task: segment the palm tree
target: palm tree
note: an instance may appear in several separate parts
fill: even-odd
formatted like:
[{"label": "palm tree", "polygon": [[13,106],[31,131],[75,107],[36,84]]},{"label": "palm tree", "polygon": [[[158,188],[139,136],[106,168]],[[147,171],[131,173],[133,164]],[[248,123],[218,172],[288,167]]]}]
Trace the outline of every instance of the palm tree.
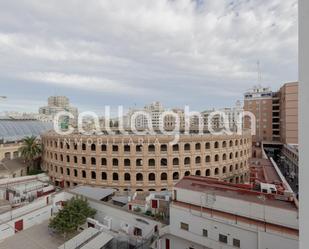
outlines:
[{"label": "palm tree", "polygon": [[23,146],[20,148],[21,156],[27,163],[30,167],[33,167],[34,165],[34,160],[41,155],[42,149],[42,148],[41,144],[39,144],[35,136],[30,136],[32,137],[25,137],[23,141]]}]

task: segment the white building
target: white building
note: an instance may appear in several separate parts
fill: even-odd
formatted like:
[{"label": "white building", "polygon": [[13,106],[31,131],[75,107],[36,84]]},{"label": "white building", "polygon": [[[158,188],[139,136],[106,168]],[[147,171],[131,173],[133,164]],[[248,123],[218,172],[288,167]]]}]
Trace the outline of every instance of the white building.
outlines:
[{"label": "white building", "polygon": [[202,177],[191,177],[185,177],[174,187],[174,200],[170,208],[170,225],[161,231],[159,240],[153,244],[153,248],[168,249],[172,248],[183,249],[203,249],[207,248],[216,249],[240,248],[261,249],[294,249],[298,248],[298,209],[297,204],[292,197],[276,194],[268,194],[252,189],[252,185],[246,185],[234,184],[222,182],[212,178]]}]

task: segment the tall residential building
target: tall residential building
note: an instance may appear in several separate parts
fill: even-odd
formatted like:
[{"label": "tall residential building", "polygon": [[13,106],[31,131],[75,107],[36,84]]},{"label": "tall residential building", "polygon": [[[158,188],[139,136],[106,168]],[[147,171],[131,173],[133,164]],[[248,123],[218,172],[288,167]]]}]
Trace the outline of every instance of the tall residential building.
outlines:
[{"label": "tall residential building", "polygon": [[50,96],[48,99],[48,105],[43,107],[40,107],[39,109],[39,113],[45,115],[51,116],[53,117],[59,112],[63,111],[67,111],[71,113],[72,113],[76,118],[78,114],[78,110],[76,107],[72,107],[69,102],[69,100],[67,97],[63,96]]},{"label": "tall residential building", "polygon": [[[255,87],[244,94],[244,110],[252,112],[255,116],[256,120],[256,133],[253,137],[253,142],[281,142],[285,144],[292,143],[298,143],[298,86],[297,82],[284,84],[277,92],[273,92],[270,88]],[[251,120],[246,117],[244,122],[245,128],[249,128],[251,125]]]}]

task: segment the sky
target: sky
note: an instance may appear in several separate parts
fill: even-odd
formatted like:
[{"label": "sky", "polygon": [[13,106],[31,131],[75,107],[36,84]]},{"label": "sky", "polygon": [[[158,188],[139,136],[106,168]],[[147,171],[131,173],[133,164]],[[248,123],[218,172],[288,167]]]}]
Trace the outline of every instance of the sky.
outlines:
[{"label": "sky", "polygon": [[[183,107],[188,104],[191,110],[203,110],[215,107],[231,107],[238,100],[242,100],[245,91],[260,83],[276,91],[284,82],[297,81],[298,75],[298,47],[297,0],[237,0],[233,1],[221,0],[157,0],[153,1],[141,0],[64,0],[43,1],[39,0],[0,0],[0,96],[8,96],[0,101],[0,111],[37,112],[39,106],[45,106],[49,95],[64,95],[70,98],[72,105],[77,106],[80,111],[88,111],[101,112],[106,104],[114,108],[121,104],[126,108],[136,106],[140,107],[155,101],[161,101],[165,107]],[[261,81],[258,80],[257,60],[260,64]]]}]

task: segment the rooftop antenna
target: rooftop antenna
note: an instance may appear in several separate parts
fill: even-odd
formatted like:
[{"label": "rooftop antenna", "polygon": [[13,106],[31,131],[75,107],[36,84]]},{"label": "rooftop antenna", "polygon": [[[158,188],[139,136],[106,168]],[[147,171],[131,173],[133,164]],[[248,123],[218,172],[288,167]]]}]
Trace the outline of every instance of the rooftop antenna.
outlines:
[{"label": "rooftop antenna", "polygon": [[261,61],[257,60],[257,72],[258,76],[257,74],[258,78],[258,85],[261,86],[261,73],[260,66],[260,62]]}]

